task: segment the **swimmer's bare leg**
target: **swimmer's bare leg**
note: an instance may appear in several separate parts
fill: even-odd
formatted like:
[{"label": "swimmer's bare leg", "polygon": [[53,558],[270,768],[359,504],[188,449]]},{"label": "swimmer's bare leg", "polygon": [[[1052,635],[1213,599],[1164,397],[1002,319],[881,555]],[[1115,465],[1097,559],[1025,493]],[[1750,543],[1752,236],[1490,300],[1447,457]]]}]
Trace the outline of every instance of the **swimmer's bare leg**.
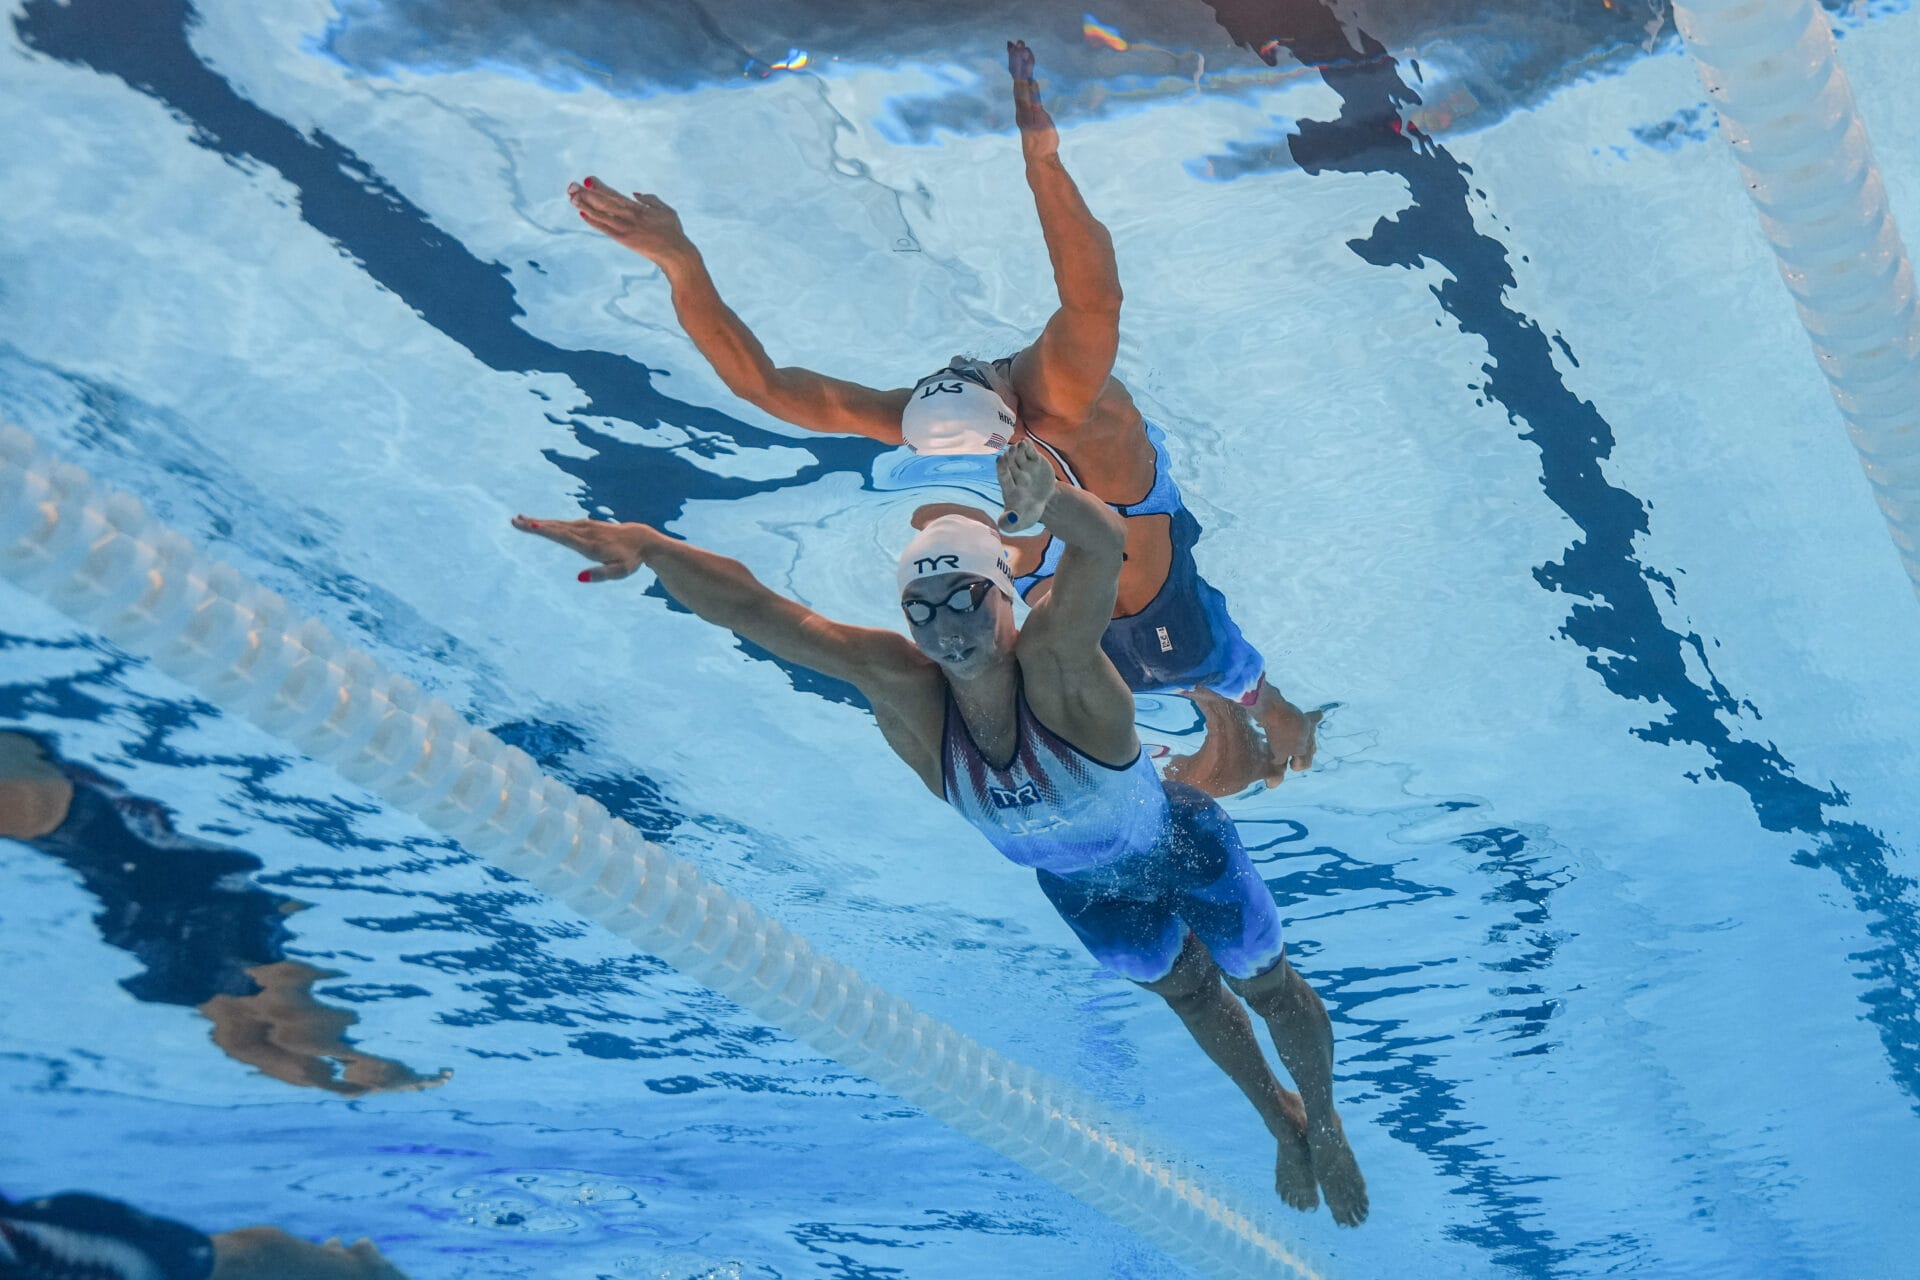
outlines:
[{"label": "swimmer's bare leg", "polygon": [[1280,1086],[1262,1052],[1245,1007],[1229,993],[1221,981],[1222,974],[1201,942],[1190,933],[1172,971],[1164,978],[1143,985],[1165,999],[1206,1054],[1248,1097],[1277,1141],[1276,1190],[1290,1207],[1309,1212],[1318,1205],[1317,1179],[1307,1141],[1307,1115],[1299,1095]]},{"label": "swimmer's bare leg", "polygon": [[1193,786],[1216,798],[1237,794],[1265,774],[1265,755],[1249,709],[1205,688],[1193,688],[1184,694],[1202,714],[1204,733],[1203,743],[1195,752],[1168,760],[1164,772],[1165,779]]},{"label": "swimmer's bare leg", "polygon": [[1285,698],[1263,678],[1260,682],[1253,712],[1259,720],[1267,742],[1266,784],[1271,788],[1283,782],[1287,770],[1304,771],[1311,767],[1316,747],[1317,730],[1325,710],[1305,712]]},{"label": "swimmer's bare leg", "polygon": [[1249,980],[1228,979],[1236,992],[1265,1019],[1282,1061],[1298,1086],[1307,1117],[1306,1137],[1314,1173],[1336,1222],[1353,1227],[1364,1221],[1370,1209],[1366,1185],[1332,1100],[1333,1044],[1330,1022],[1320,998],[1283,957],[1272,969]]}]

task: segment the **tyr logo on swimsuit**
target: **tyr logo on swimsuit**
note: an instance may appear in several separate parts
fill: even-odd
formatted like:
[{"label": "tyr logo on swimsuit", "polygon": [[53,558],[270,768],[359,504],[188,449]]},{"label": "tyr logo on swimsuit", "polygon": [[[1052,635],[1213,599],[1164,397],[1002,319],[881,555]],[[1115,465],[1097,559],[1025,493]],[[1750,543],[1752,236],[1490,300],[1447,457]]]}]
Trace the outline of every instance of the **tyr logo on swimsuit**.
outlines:
[{"label": "tyr logo on swimsuit", "polygon": [[924,575],[939,572],[943,570],[959,570],[959,556],[951,554],[943,554],[938,556],[917,558],[914,563],[916,574]]},{"label": "tyr logo on swimsuit", "polygon": [[1036,784],[1030,781],[1019,784],[1017,788],[1011,790],[989,786],[987,789],[996,807],[1003,809],[1022,807],[1039,803],[1040,798]]}]

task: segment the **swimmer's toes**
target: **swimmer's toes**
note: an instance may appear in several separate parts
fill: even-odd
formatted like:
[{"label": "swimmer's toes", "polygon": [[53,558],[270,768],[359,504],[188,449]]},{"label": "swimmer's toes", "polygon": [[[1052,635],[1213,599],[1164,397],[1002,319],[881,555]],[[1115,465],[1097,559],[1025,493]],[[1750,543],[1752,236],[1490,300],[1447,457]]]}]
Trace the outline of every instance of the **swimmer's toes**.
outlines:
[{"label": "swimmer's toes", "polygon": [[1323,1170],[1319,1179],[1330,1212],[1339,1225],[1351,1227],[1360,1225],[1368,1216],[1370,1204],[1365,1181],[1351,1152],[1346,1151],[1343,1159],[1337,1157],[1328,1163],[1332,1166]]},{"label": "swimmer's toes", "polygon": [[1293,1209],[1300,1212],[1311,1212],[1318,1208],[1320,1200],[1317,1184],[1309,1182],[1304,1185],[1289,1185],[1285,1183],[1276,1183],[1276,1189],[1283,1202]]},{"label": "swimmer's toes", "polygon": [[1310,1156],[1304,1142],[1299,1140],[1281,1140],[1276,1166],[1275,1188],[1278,1195],[1289,1207],[1302,1212],[1310,1212],[1317,1208],[1320,1199],[1316,1177],[1313,1170]]},{"label": "swimmer's toes", "polygon": [[1330,1212],[1339,1226],[1356,1226],[1366,1220],[1370,1207],[1365,1178],[1337,1120],[1331,1130],[1319,1130],[1309,1138],[1313,1167]]}]

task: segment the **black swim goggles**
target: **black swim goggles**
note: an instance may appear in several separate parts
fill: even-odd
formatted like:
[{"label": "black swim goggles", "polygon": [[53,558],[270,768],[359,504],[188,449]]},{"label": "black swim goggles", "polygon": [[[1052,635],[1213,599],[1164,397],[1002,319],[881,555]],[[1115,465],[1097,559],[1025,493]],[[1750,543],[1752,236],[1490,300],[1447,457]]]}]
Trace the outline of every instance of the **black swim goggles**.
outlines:
[{"label": "black swim goggles", "polygon": [[975,578],[952,591],[944,600],[934,603],[918,600],[902,600],[902,610],[913,627],[924,627],[932,621],[941,605],[958,614],[968,614],[978,609],[987,593],[993,589],[993,583],[983,578]]}]

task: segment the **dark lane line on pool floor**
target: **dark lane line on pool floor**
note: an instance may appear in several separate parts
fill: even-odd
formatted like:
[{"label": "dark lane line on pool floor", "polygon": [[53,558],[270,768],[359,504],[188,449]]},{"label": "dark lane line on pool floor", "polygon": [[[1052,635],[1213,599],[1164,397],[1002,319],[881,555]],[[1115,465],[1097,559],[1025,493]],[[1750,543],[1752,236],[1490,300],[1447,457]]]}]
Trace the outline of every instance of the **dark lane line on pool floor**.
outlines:
[{"label": "dark lane line on pool floor", "polygon": [[[1459,1086],[1438,1073],[1451,1059],[1478,1053],[1503,1059],[1551,1052],[1559,1043],[1543,1038],[1545,1019],[1499,1005],[1515,995],[1543,993],[1555,945],[1545,937],[1551,879],[1539,876],[1521,834],[1501,827],[1448,840],[1450,847],[1480,856],[1499,845],[1506,856],[1475,868],[1492,882],[1480,901],[1489,911],[1486,938],[1477,957],[1482,968],[1530,975],[1529,992],[1504,986],[1485,990],[1493,1009],[1482,1021],[1506,1022],[1511,1032],[1497,1038],[1533,1040],[1521,1051],[1500,1052],[1478,1042],[1479,1032],[1438,1033],[1401,1012],[1428,992],[1461,984],[1447,975],[1453,957],[1436,956],[1386,966],[1339,962],[1315,940],[1315,920],[1348,911],[1410,908],[1453,897],[1453,889],[1409,877],[1419,858],[1412,853],[1398,861],[1356,856],[1314,839],[1305,824],[1288,819],[1244,824],[1249,852],[1267,880],[1288,929],[1287,951],[1312,979],[1335,1020],[1337,1065],[1344,1091],[1363,1087],[1379,1097],[1380,1127],[1427,1158],[1479,1210],[1479,1221],[1453,1221],[1441,1229],[1448,1238],[1484,1250],[1494,1263],[1530,1280],[1549,1280],[1582,1258],[1581,1248],[1562,1245],[1548,1224],[1544,1200],[1525,1189],[1554,1181],[1552,1175],[1514,1171],[1493,1133],[1461,1097]],[[1417,915],[1396,922],[1401,930],[1422,928]],[[1280,829],[1264,840],[1248,829],[1263,825]],[[1445,801],[1446,811],[1472,806]]]},{"label": "dark lane line on pool floor", "polygon": [[[1698,745],[1716,762],[1706,773],[1744,791],[1765,831],[1806,835],[1814,843],[1793,861],[1836,873],[1882,946],[1853,956],[1872,985],[1860,996],[1888,1055],[1892,1078],[1920,1111],[1920,925],[1910,898],[1915,882],[1892,869],[1894,853],[1879,832],[1826,814],[1847,804],[1839,789],[1820,790],[1799,779],[1777,747],[1744,739],[1726,719],[1753,705],[1735,697],[1713,676],[1700,635],[1675,632],[1662,618],[1653,585],[1678,602],[1673,578],[1639,562],[1634,541],[1649,528],[1645,503],[1606,479],[1602,464],[1612,453],[1614,433],[1594,405],[1569,391],[1554,365],[1549,339],[1532,319],[1508,306],[1505,293],[1516,284],[1506,246],[1474,225],[1468,167],[1402,117],[1419,100],[1384,47],[1363,31],[1348,32],[1324,0],[1206,0],[1234,41],[1274,63],[1278,47],[1318,71],[1343,104],[1336,120],[1302,121],[1288,148],[1304,173],[1386,173],[1407,183],[1410,205],[1349,247],[1376,266],[1440,266],[1452,277],[1430,288],[1443,310],[1488,346],[1484,395],[1501,404],[1541,453],[1543,491],[1584,533],[1560,561],[1533,570],[1541,587],[1577,598],[1560,634],[1590,652],[1586,663],[1619,697],[1668,707],[1668,716],[1633,732],[1650,743]],[[1704,686],[1686,669],[1689,650],[1708,675]],[[1572,360],[1572,351],[1557,334],[1552,340]]]},{"label": "dark lane line on pool floor", "polygon": [[[351,151],[317,127],[306,133],[247,99],[198,57],[187,36],[195,14],[185,0],[28,0],[13,24],[22,44],[52,58],[120,79],[194,126],[193,142],[232,160],[251,160],[276,170],[299,192],[299,215],[434,327],[491,369],[512,373],[551,372],[569,377],[585,402],[549,419],[567,426],[598,456],[582,459],[543,449],[546,459],[582,483],[581,505],[661,527],[678,518],[690,500],[730,500],[806,484],[832,472],[866,475],[879,446],[853,437],[811,436],[803,442],[751,426],[717,411],[674,400],[652,385],[657,371],[624,355],[559,347],[527,332],[515,321],[524,314],[503,263],[481,261]],[[751,480],[721,475],[694,464],[680,450],[722,457],[735,447],[809,451],[815,460],[784,479]],[[574,414],[617,418],[647,429],[663,423],[687,429],[693,440],[668,449],[631,444],[588,428]],[[865,704],[849,686],[788,663],[740,640],[742,651],[780,666],[797,688],[832,700]]]}]

